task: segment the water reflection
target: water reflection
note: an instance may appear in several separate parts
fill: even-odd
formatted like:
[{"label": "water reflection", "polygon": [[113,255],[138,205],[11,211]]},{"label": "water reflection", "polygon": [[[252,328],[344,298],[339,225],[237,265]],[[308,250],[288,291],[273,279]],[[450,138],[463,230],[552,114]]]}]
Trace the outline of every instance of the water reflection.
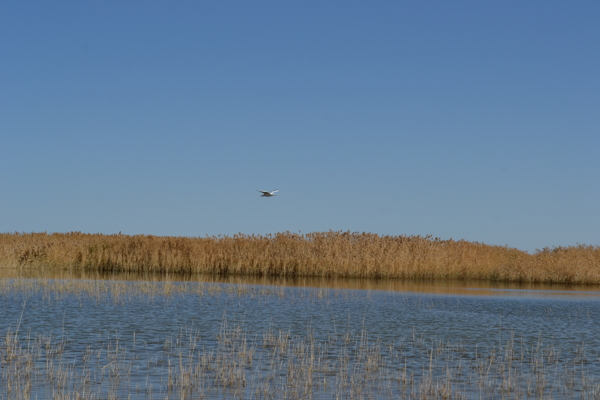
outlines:
[{"label": "water reflection", "polygon": [[383,291],[424,293],[446,295],[486,296],[551,297],[559,297],[588,298],[594,300],[600,299],[600,285],[581,285],[472,281],[437,280],[355,279],[350,278],[278,277],[239,276],[231,275],[227,276],[188,274],[171,274],[140,272],[108,272],[73,270],[30,269],[16,269],[0,268],[0,278],[53,279],[80,279],[103,280],[146,281],[158,282],[169,281],[235,284],[240,285],[267,285],[274,286]]}]

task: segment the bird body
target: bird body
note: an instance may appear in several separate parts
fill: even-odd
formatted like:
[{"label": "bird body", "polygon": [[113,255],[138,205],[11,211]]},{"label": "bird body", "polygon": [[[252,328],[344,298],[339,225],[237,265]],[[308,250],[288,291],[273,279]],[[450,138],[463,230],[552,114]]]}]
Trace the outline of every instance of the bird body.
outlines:
[{"label": "bird body", "polygon": [[265,191],[257,190],[262,193],[261,197],[268,197],[277,196],[274,194],[280,190],[269,191]]}]

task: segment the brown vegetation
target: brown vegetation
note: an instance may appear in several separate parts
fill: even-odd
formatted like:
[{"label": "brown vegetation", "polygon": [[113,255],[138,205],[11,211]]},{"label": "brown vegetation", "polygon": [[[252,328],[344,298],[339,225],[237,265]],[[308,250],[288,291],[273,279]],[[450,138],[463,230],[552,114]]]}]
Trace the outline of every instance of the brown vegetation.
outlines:
[{"label": "brown vegetation", "polygon": [[65,339],[46,334],[29,335],[8,329],[0,345],[2,368],[0,375],[0,397],[12,399],[46,398],[61,399],[81,399],[177,398],[185,399],[226,398],[237,399],[292,400],[330,398],[366,399],[383,398],[408,399],[501,399],[597,398],[600,386],[596,378],[586,366],[584,345],[578,346],[575,356],[566,358],[554,344],[541,341],[528,346],[512,337],[505,342],[486,351],[473,351],[460,343],[451,343],[415,334],[396,342],[375,341],[366,329],[354,334],[349,331],[336,333],[324,341],[318,341],[309,333],[305,336],[292,336],[288,330],[270,328],[260,334],[250,334],[238,325],[230,326],[224,317],[217,338],[208,338],[196,331],[186,331],[165,337],[161,350],[148,351],[148,343],[141,337],[110,338],[97,342],[83,342],[77,347]]},{"label": "brown vegetation", "polygon": [[465,241],[460,241],[418,236],[385,236],[369,233],[331,232],[298,234],[288,232],[269,235],[244,235],[203,237],[199,238],[86,234],[77,232],[62,234],[30,233],[0,234],[0,266],[6,267],[108,271],[184,273],[297,277],[301,276],[420,279],[451,279],[523,282],[588,284],[600,284],[600,247],[582,245],[539,250],[532,254],[512,248]]}]

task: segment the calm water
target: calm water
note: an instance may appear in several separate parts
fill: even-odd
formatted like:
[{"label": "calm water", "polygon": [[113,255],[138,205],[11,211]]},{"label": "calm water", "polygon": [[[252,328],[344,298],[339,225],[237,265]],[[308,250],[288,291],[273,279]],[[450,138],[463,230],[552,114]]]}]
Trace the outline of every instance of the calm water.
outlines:
[{"label": "calm water", "polygon": [[[386,289],[386,282],[370,283],[374,289],[325,288],[322,281],[296,286],[209,282],[152,282],[108,280],[43,280],[4,277],[5,289],[0,295],[0,334],[18,331],[21,359],[30,359],[31,378],[10,385],[11,373],[25,367],[17,364],[18,356],[9,359],[10,341],[0,343],[0,355],[3,359],[3,377],[0,398],[163,398],[442,398],[444,390],[450,390],[454,398],[600,398],[600,292],[586,288],[473,287],[469,285],[421,283],[410,288],[408,283],[396,283],[404,291]],[[340,286],[361,287],[359,281]]]}]

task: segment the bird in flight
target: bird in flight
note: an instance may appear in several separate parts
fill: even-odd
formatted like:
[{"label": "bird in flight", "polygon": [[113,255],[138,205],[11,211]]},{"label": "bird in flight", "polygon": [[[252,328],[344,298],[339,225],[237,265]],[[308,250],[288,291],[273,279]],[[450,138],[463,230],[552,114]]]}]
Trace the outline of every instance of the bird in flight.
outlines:
[{"label": "bird in flight", "polygon": [[280,190],[268,191],[263,191],[257,190],[262,193],[261,197],[269,197],[276,196],[276,194],[274,194]]}]

